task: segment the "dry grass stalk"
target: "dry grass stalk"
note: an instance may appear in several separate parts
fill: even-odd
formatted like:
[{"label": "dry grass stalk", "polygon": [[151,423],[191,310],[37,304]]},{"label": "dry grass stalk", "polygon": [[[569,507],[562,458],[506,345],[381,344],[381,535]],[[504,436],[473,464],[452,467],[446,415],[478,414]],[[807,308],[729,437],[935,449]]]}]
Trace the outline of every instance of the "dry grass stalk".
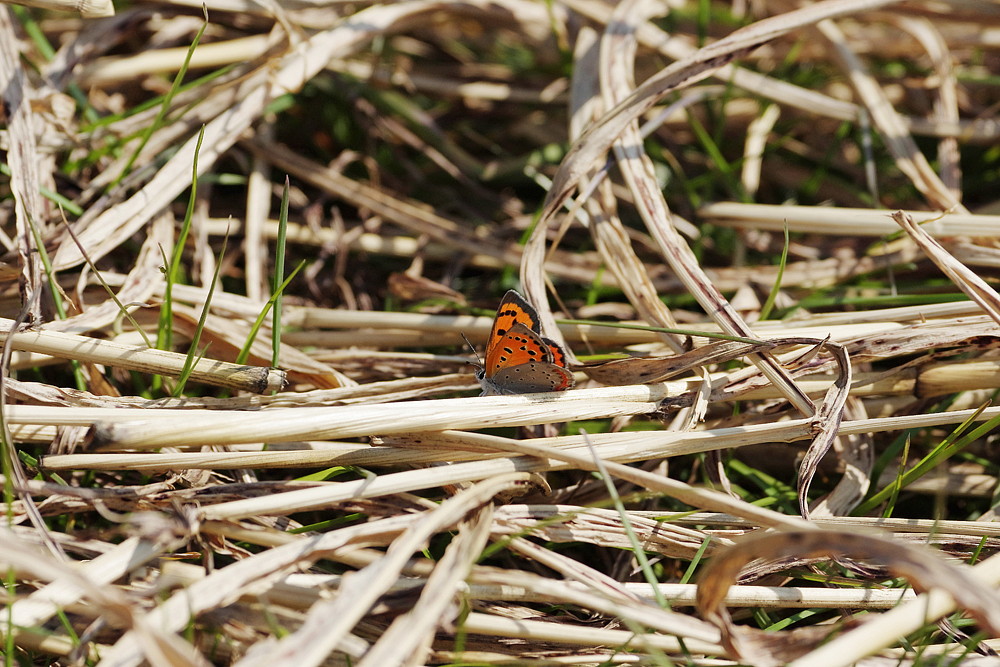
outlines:
[{"label": "dry grass stalk", "polygon": [[7,4],[17,4],[49,10],[78,13],[85,18],[96,18],[114,16],[114,8],[110,0],[19,0],[15,3],[4,0]]},{"label": "dry grass stalk", "polygon": [[[724,603],[729,607],[752,607],[764,605],[780,608],[800,608],[817,607],[871,609],[888,609],[915,598],[916,594],[911,590],[889,589],[870,589],[862,590],[746,585],[733,585],[727,592]],[[248,595],[246,599],[263,599],[301,609],[308,609],[318,600],[339,589],[343,578],[338,575],[303,574],[292,574],[265,592]],[[469,598],[486,601],[506,601],[523,603],[551,602],[551,597],[529,586],[520,586],[512,582],[507,584],[470,583],[468,589]],[[189,585],[206,576],[203,569],[182,563],[163,563],[163,580],[173,587]],[[658,588],[676,607],[695,606],[696,584],[660,584]],[[649,584],[635,582],[618,583],[626,593],[651,602],[653,597]],[[563,586],[585,593],[589,585],[582,582],[566,581]],[[404,580],[396,583],[395,588],[400,590],[418,588],[418,582],[408,583]]]},{"label": "dry grass stalk", "polygon": [[[103,364],[146,373],[173,376],[179,376],[187,363],[185,355],[139,346],[125,346],[112,341],[104,341],[92,338],[57,332],[39,331],[22,331],[11,334],[14,322],[3,320],[0,324],[0,340],[8,341],[17,349],[81,361]],[[233,364],[219,361],[202,359],[195,362],[191,371],[191,378],[196,381],[237,390],[265,393],[281,389],[285,383],[285,374],[281,370]]]},{"label": "dry grass stalk", "polygon": [[[780,231],[786,223],[790,231],[851,236],[885,236],[894,233],[898,227],[893,221],[889,212],[876,210],[822,207],[775,206],[729,202],[720,202],[707,205],[698,212],[716,224],[722,224]],[[993,237],[1000,234],[1000,216],[950,212],[944,215],[936,212],[918,211],[906,211],[907,215],[911,216],[928,233],[936,237],[973,236],[979,238]]]},{"label": "dry grass stalk", "polygon": [[[989,15],[980,6],[862,0],[720,8],[595,0],[373,3],[212,1],[199,48],[188,49],[202,25],[201,7],[186,1],[129,7],[101,22],[0,7],[0,143],[7,152],[0,201],[0,337],[14,353],[3,377],[3,481],[8,513],[0,553],[9,600],[0,619],[13,662],[101,660],[103,664],[606,664],[719,662],[844,664],[868,657],[957,660],[986,642],[941,643],[927,623],[959,604],[996,635],[996,442],[980,425],[1000,415],[985,403],[998,386],[996,202],[983,176],[997,167],[988,148],[1000,135]],[[455,397],[478,391],[461,334],[482,346],[505,271],[516,269],[547,335],[566,343],[579,389],[533,396]],[[276,240],[284,234],[285,273],[305,261],[282,295],[280,322],[256,323],[273,291]],[[183,396],[168,395],[194,339],[203,355]],[[766,636],[724,623],[723,605],[765,611],[737,616]],[[890,575],[898,570],[931,592],[918,596]],[[160,352],[144,342],[168,331],[175,344]],[[288,173],[288,227],[277,202]],[[736,344],[701,335],[722,332],[753,338]],[[110,10],[93,3],[71,8],[85,16]],[[899,209],[905,237],[882,209]],[[647,326],[614,329],[574,319]],[[235,364],[254,328],[246,365]],[[891,648],[905,637],[917,657]]]}]

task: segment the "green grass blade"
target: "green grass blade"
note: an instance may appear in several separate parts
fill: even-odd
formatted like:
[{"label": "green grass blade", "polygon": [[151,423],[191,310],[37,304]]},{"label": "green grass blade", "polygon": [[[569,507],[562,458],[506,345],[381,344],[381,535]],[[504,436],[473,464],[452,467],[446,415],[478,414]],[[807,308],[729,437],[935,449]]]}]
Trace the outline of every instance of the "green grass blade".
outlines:
[{"label": "green grass blade", "polygon": [[172,394],[176,397],[181,396],[185,385],[192,371],[195,364],[203,355],[204,351],[196,356],[196,352],[206,323],[215,289],[219,281],[222,264],[228,246],[228,235],[225,236],[221,250],[216,260],[215,270],[201,313],[191,341],[185,363],[179,376],[177,384]]},{"label": "green grass blade", "polygon": [[268,300],[257,317],[251,328],[250,332],[236,359],[236,363],[241,364],[245,364],[249,356],[252,345],[267,315],[290,283],[307,264],[307,260],[302,260],[285,280],[281,283]]},{"label": "green grass blade", "polygon": [[[899,484],[900,488],[904,488],[924,476],[940,463],[1000,425],[1000,416],[995,417],[966,433],[986,406],[984,405],[971,416],[954,429],[944,440],[920,461],[902,475]],[[890,497],[898,485],[894,484],[875,493],[869,498],[858,506],[854,513],[861,514],[870,511]]]},{"label": "green grass blade", "polygon": [[[135,162],[155,131],[162,127],[171,102],[177,93],[186,74],[192,57],[209,23],[206,9],[203,23],[189,47],[185,58],[172,83],[170,89],[164,97],[156,118],[145,130],[139,143],[116,178],[107,187],[105,191],[109,191],[119,184],[130,172]],[[199,137],[199,149],[201,139]]]},{"label": "green grass blade", "polygon": [[[33,219],[29,215],[28,222],[34,241],[35,249],[42,264],[46,279],[56,312],[59,319],[66,319],[66,309],[62,298],[63,294],[58,284],[49,256],[45,249],[42,237]],[[75,382],[78,389],[82,391],[87,389],[87,382],[80,367],[80,363],[76,360],[70,360]]]},{"label": "green grass blade", "polygon": [[190,194],[181,231],[174,245],[173,251],[169,263],[165,262],[167,266],[165,278],[164,299],[161,308],[158,326],[157,349],[168,350],[172,347],[173,316],[172,311],[172,295],[173,285],[178,279],[183,250],[190,232],[197,195],[198,167],[198,158],[204,136],[205,129],[203,125],[198,136],[192,167],[192,180]]},{"label": "green grass blade", "polygon": [[136,332],[141,336],[147,347],[153,348],[152,343],[143,329],[120,300],[117,295],[105,280],[100,271],[93,262],[72,227],[64,217],[63,220],[65,230],[77,246],[80,251],[82,257],[102,286],[106,293],[115,303],[123,317],[129,320]]},{"label": "green grass blade", "polygon": [[[81,216],[84,210],[76,203],[68,199],[59,193],[41,185],[39,192],[43,197],[75,216]],[[5,161],[0,164],[0,173],[9,178],[12,175],[10,167]]]},{"label": "green grass blade", "polygon": [[275,265],[272,283],[273,304],[272,333],[272,356],[271,367],[278,367],[280,348],[282,299],[284,277],[284,267],[289,199],[289,181],[286,175],[282,196],[279,218],[279,223],[275,254]]},{"label": "green grass blade", "polygon": [[783,275],[787,264],[789,245],[789,231],[787,221],[784,225],[784,243],[776,277],[765,303],[761,309],[760,320],[764,320],[768,319],[774,307],[775,301],[780,291]]},{"label": "green grass blade", "polygon": [[640,543],[629,518],[628,513],[601,458],[596,453],[586,431],[581,430],[581,434],[591,453],[599,474],[621,519],[623,528],[630,542],[633,553],[658,605],[662,608],[670,608],[668,603],[659,587],[659,582],[653,572],[647,556]]},{"label": "green grass blade", "polygon": [[[903,483],[902,468],[900,468],[891,487],[892,491],[885,509],[882,514],[883,518],[887,518],[891,517],[898,500],[899,495],[903,487]],[[908,436],[905,440],[900,461],[906,461],[909,453],[911,441]]]}]

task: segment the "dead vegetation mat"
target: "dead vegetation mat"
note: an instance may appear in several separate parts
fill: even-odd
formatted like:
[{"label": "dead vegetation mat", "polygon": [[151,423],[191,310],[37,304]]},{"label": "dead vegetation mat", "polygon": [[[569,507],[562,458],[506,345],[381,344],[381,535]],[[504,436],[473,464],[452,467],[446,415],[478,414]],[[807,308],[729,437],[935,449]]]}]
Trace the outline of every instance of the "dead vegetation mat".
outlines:
[{"label": "dead vegetation mat", "polygon": [[[0,3],[0,245],[4,523],[0,531],[6,602],[0,621],[5,664],[248,665],[987,664],[1000,633],[997,409],[989,404],[1000,383],[998,274],[1000,102],[997,5],[986,2],[834,0],[812,4],[567,0],[197,3],[33,0],[30,8]],[[577,384],[567,391],[481,397],[463,335],[482,351],[500,295],[515,285],[538,312],[537,329],[563,348]]]}]

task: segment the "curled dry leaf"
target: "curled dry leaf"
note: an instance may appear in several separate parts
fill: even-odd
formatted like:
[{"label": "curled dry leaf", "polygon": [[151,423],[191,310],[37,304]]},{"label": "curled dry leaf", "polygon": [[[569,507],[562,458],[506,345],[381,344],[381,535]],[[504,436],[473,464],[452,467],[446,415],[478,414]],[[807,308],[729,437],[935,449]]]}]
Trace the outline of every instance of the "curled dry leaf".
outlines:
[{"label": "curled dry leaf", "polygon": [[727,362],[761,350],[771,350],[777,345],[772,341],[762,341],[755,343],[746,343],[734,341],[720,341],[682,354],[666,356],[626,358],[588,364],[581,368],[590,378],[607,385],[618,385],[643,384],[661,382],[684,372],[707,365]]},{"label": "curled dry leaf", "polygon": [[852,380],[852,370],[847,351],[843,346],[826,341],[822,345],[832,353],[837,363],[839,371],[835,381],[828,390],[816,414],[812,420],[816,434],[808,448],[799,468],[797,490],[800,512],[807,519],[809,514],[808,491],[820,461],[830,449],[838,435]]},{"label": "curled dry leaf", "polygon": [[799,504],[802,515],[807,517],[809,511],[807,494],[818,465],[836,439],[852,380],[852,371],[847,351],[844,347],[827,340],[791,338],[751,343],[722,341],[679,355],[665,357],[620,359],[586,366],[582,369],[590,377],[606,384],[617,385],[660,382],[686,371],[709,364],[721,363],[761,351],[796,345],[811,345],[813,349],[806,353],[812,358],[821,348],[831,352],[838,368],[837,376],[812,420],[815,435],[799,468],[798,483]]},{"label": "curled dry leaf", "polygon": [[951,255],[938,241],[916,224],[912,217],[903,211],[897,211],[891,216],[910,236],[928,256],[953,282],[985,311],[995,322],[1000,323],[1000,295],[981,278]]},{"label": "curled dry leaf", "polygon": [[986,589],[961,568],[949,563],[932,550],[885,537],[876,532],[816,530],[773,532],[738,540],[736,545],[716,554],[709,565],[702,573],[698,584],[697,605],[701,616],[721,629],[724,644],[733,658],[755,665],[780,665],[804,653],[808,648],[805,644],[822,640],[813,627],[805,634],[797,634],[804,642],[789,641],[788,632],[780,644],[768,640],[770,633],[734,625],[723,603],[726,593],[743,567],[756,559],[814,559],[847,556],[886,568],[895,576],[905,577],[915,589],[924,592],[934,589],[942,589],[971,614],[983,629],[995,634],[1000,632],[1000,600],[993,591]]},{"label": "curled dry leaf", "polygon": [[389,291],[395,296],[404,301],[411,302],[427,299],[435,299],[448,300],[463,306],[467,304],[465,296],[443,284],[407,271],[393,273],[389,275],[388,284]]}]

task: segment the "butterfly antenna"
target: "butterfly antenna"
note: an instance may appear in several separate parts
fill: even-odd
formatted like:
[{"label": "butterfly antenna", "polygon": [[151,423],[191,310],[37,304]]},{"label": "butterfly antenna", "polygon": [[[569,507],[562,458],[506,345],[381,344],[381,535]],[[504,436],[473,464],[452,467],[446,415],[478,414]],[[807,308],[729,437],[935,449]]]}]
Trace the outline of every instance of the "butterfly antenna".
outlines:
[{"label": "butterfly antenna", "polygon": [[482,361],[478,354],[478,353],[473,345],[466,335],[462,331],[461,335],[473,353],[476,357],[478,366],[481,367],[483,366]]}]

